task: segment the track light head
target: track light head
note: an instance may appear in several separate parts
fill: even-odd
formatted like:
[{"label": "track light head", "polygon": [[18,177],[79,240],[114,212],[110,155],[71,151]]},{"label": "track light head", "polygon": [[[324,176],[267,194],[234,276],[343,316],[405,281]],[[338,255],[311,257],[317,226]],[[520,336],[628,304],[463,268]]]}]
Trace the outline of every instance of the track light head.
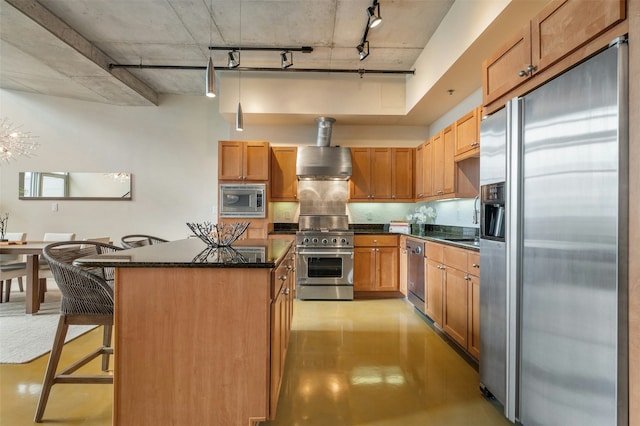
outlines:
[{"label": "track light head", "polygon": [[216,97],[215,88],[215,69],[213,63],[212,58],[210,57],[207,65],[205,82],[206,88],[206,93],[205,91],[206,96],[212,98]]},{"label": "track light head", "polygon": [[237,68],[240,64],[240,59],[239,52],[236,58],[236,55],[237,51],[233,50],[228,52],[228,68],[231,69]]},{"label": "track light head", "polygon": [[[288,51],[284,51],[280,53],[281,59],[281,67],[282,69],[286,69],[292,66],[293,64],[293,53]],[[287,56],[287,54],[291,54],[291,59],[289,60]]]},{"label": "track light head", "polygon": [[[382,19],[380,15],[380,6],[378,2],[374,1],[373,5],[367,8],[367,11],[369,18],[368,28],[374,28],[378,26],[382,23]],[[377,15],[376,12],[376,8],[377,10]]]},{"label": "track light head", "polygon": [[359,60],[361,61],[367,58],[369,54],[369,42],[366,40],[356,47],[359,55]]}]

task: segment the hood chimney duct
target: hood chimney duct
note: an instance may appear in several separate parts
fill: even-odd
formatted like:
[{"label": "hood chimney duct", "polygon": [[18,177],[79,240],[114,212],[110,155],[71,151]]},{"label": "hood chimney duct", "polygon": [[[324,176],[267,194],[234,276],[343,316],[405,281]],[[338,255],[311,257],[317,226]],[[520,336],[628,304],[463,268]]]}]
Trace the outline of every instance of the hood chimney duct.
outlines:
[{"label": "hood chimney duct", "polygon": [[331,143],[331,136],[333,123],[336,122],[336,119],[329,117],[319,117],[315,119],[318,125],[318,132],[317,141],[316,145],[320,147],[329,147]]}]

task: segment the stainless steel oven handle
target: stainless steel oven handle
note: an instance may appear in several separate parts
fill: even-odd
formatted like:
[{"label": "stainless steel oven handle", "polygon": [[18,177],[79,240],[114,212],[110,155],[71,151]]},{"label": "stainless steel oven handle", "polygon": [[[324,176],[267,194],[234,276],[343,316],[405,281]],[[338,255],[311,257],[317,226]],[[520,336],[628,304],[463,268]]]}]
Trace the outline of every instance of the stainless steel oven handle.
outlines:
[{"label": "stainless steel oven handle", "polygon": [[353,251],[308,251],[298,250],[297,254],[302,255],[353,255]]}]

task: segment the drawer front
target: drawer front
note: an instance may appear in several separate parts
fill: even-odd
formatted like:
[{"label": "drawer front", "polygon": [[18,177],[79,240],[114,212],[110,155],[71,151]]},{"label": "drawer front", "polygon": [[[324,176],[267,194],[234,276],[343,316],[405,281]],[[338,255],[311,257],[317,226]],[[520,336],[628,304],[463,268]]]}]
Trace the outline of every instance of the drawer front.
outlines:
[{"label": "drawer front", "polygon": [[428,242],[426,244],[426,255],[428,259],[439,263],[443,263],[444,257],[443,253],[444,245],[436,243]]},{"label": "drawer front", "polygon": [[381,246],[398,247],[398,235],[387,235],[375,234],[373,235],[355,235],[354,239],[356,247],[377,246]]},{"label": "drawer front", "polygon": [[446,246],[444,248],[444,259],[443,263],[447,266],[452,267],[461,271],[467,271],[468,261],[468,251],[463,249]]}]

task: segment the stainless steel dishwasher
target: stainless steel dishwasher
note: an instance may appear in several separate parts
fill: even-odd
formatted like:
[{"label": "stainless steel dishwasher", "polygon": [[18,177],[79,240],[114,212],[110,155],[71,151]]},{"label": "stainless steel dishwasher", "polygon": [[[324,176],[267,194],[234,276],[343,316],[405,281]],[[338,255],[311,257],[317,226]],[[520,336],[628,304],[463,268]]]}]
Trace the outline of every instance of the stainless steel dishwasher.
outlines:
[{"label": "stainless steel dishwasher", "polygon": [[406,245],[407,249],[407,258],[408,300],[421,312],[425,315],[425,270],[424,266],[425,244],[416,240],[411,239],[407,239]]}]

